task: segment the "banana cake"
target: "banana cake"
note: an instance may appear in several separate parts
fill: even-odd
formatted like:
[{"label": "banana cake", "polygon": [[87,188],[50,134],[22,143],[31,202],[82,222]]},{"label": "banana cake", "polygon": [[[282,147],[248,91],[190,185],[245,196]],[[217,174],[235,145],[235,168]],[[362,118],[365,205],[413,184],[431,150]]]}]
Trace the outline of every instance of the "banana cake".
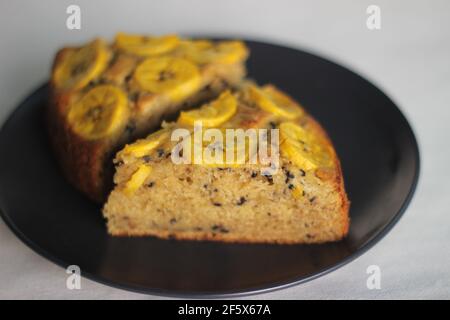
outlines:
[{"label": "banana cake", "polygon": [[216,41],[182,39],[175,35],[167,35],[158,37],[119,33],[111,44],[101,39],[96,39],[80,47],[66,47],[58,52],[54,61],[50,85],[50,94],[47,112],[50,136],[57,157],[67,179],[77,188],[95,201],[102,202],[112,187],[113,166],[112,161],[114,154],[127,143],[142,137],[159,128],[162,120],[175,118],[178,111],[215,97],[225,89],[238,85],[245,74],[245,61],[249,52],[242,41]]},{"label": "banana cake", "polygon": [[[339,159],[327,134],[299,103],[273,85],[259,86],[250,82],[243,82],[236,90],[223,92],[219,97],[195,109],[182,112],[174,122],[165,122],[159,131],[125,146],[115,157],[116,172],[114,178],[115,186],[103,208],[109,234],[116,236],[148,236],[192,240],[207,240],[231,242],[272,243],[288,244],[301,243],[319,243],[339,240],[346,236],[349,228],[349,203],[345,190]],[[261,156],[261,143],[254,148],[246,137],[240,148],[244,150],[244,157],[238,161],[238,146],[223,142],[236,137],[228,134],[240,129],[258,133],[258,137],[265,137],[270,150]],[[224,154],[219,154],[215,162],[205,161],[206,151],[212,146],[217,153],[217,139],[205,139],[211,128],[215,134],[227,132],[221,146],[222,150],[231,148],[232,161],[225,161]],[[200,146],[201,153],[196,153],[193,146]],[[257,154],[258,161],[248,161]]]}]

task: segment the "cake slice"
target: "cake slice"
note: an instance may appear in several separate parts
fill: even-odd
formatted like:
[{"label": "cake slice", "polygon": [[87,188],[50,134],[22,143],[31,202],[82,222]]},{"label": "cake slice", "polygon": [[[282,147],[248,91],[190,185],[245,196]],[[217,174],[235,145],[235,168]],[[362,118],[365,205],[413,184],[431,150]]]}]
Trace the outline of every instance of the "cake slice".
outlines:
[{"label": "cake slice", "polygon": [[[261,87],[246,82],[237,92],[224,92],[217,99],[191,111],[182,112],[176,122],[165,123],[162,129],[122,149],[115,158],[116,172],[114,179],[115,185],[103,209],[108,231],[112,236],[148,236],[192,240],[208,240],[232,242],[273,243],[289,244],[300,243],[318,243],[340,240],[347,234],[349,226],[349,202],[346,195],[339,161],[331,142],[322,128],[298,103],[272,85]],[[257,137],[267,138],[266,152],[260,153],[264,145],[260,140],[255,149],[247,137],[241,144],[231,135],[239,131],[229,129],[243,129],[246,133],[258,132]],[[224,154],[216,153],[221,150],[230,151],[231,157],[226,158]],[[218,139],[220,133],[225,133],[222,140]],[[230,139],[235,140],[235,145],[229,144]]]},{"label": "cake slice", "polygon": [[57,156],[65,175],[72,184],[95,201],[102,202],[112,186],[112,157],[126,143],[145,136],[159,127],[163,119],[173,119],[179,110],[184,109],[216,96],[225,89],[236,86],[245,74],[245,61],[248,55],[247,47],[241,41],[213,41],[181,39],[175,35],[156,37],[119,33],[111,45],[99,38],[81,47],[64,48],[58,52],[54,62],[50,84],[50,96],[47,112],[50,136]]}]

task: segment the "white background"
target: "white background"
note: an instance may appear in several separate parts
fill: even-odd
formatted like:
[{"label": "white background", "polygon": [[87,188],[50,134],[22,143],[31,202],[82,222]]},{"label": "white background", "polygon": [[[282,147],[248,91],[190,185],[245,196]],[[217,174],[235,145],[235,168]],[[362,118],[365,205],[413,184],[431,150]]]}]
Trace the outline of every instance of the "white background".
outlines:
[{"label": "white background", "polygon": [[[339,1],[192,0],[136,1],[8,1],[2,0],[0,6],[0,121],[4,121],[13,108],[31,91],[47,79],[52,58],[57,48],[69,43],[78,43],[99,35],[111,38],[119,30],[136,32],[229,35],[262,39],[305,49],[329,58],[358,72],[376,84],[397,102],[413,126],[420,144],[422,163],[420,182],[413,201],[398,225],[376,246],[357,260],[330,274],[303,285],[250,298],[330,299],[371,298],[450,298],[450,203],[449,162],[450,136],[448,132],[450,113],[450,1],[353,0]],[[121,298],[152,299],[156,297],[127,292],[82,279],[82,289],[69,291],[65,288],[66,271],[36,254],[19,241],[0,220],[0,298],[61,298],[66,299],[89,298]],[[69,4],[79,4],[82,12],[82,31],[70,31],[65,28],[66,9]],[[378,31],[369,31],[366,27],[366,9],[371,3],[381,6],[382,28]],[[381,290],[367,290],[366,285],[366,267],[373,264],[381,266]]]}]

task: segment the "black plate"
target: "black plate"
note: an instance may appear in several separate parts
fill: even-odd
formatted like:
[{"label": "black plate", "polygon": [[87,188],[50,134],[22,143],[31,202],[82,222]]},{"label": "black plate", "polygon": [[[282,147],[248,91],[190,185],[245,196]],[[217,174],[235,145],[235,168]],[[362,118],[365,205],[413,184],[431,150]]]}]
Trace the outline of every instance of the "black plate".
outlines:
[{"label": "black plate", "polygon": [[359,76],[340,66],[308,53],[279,46],[248,41],[252,54],[248,64],[249,75],[261,83],[273,82],[299,100],[325,127],[332,139],[342,162],[346,187],[351,201],[351,226],[349,236],[342,242],[318,245],[255,245],[162,240],[151,238],[114,238],[107,235],[99,207],[74,190],[63,178],[50,151],[43,122],[43,109],[47,93],[47,86],[41,87],[22,102],[3,127],[0,134],[0,205],[4,220],[20,239],[37,252],[63,267],[73,264],[79,265],[84,276],[102,283],[139,292],[167,295],[212,296],[263,292],[305,282],[340,267],[366,251],[384,236],[399,219],[411,198],[417,182],[419,170],[419,153],[414,135],[407,121],[393,102],[378,89]]}]

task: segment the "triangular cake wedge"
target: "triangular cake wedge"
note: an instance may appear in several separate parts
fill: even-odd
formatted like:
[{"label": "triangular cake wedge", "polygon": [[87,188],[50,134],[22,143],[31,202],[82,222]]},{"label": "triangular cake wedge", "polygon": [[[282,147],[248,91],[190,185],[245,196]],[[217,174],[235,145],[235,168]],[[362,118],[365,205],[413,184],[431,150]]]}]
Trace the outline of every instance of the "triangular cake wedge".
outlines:
[{"label": "triangular cake wedge", "polygon": [[245,61],[248,55],[248,50],[242,41],[211,41],[182,39],[175,35],[157,36],[139,35],[119,33],[111,44],[101,39],[97,39],[80,47],[69,47],[61,49],[57,54],[54,62],[50,84],[50,93],[47,115],[50,137],[60,164],[67,179],[78,189],[97,202],[103,202],[112,187],[112,158],[126,143],[145,136],[158,128],[162,121],[175,117],[178,111],[215,97],[225,89],[238,85],[245,75]]},{"label": "triangular cake wedge", "polygon": [[[190,240],[208,240],[230,242],[272,243],[288,244],[301,243],[319,243],[339,240],[346,236],[349,228],[349,203],[344,188],[343,178],[339,161],[331,142],[322,128],[300,105],[287,95],[271,85],[260,87],[253,84],[247,84],[235,93],[224,92],[218,99],[191,111],[183,112],[176,122],[164,124],[160,131],[125,147],[116,157],[115,187],[103,209],[109,234],[116,236],[151,236]],[[183,160],[191,159],[193,163],[179,163],[179,158],[173,156],[175,151],[180,156],[180,140],[172,141],[173,133],[185,130],[184,138],[189,137],[195,146],[194,135],[200,131],[192,126],[202,119],[202,135],[207,129],[218,128],[220,132],[225,132],[227,128],[242,129],[265,129],[270,135],[270,147],[278,132],[279,152],[278,162],[274,160],[275,149],[267,153],[276,165],[261,161],[249,163],[250,150],[246,155],[244,163],[206,163],[204,159],[195,163],[194,151]]]}]

